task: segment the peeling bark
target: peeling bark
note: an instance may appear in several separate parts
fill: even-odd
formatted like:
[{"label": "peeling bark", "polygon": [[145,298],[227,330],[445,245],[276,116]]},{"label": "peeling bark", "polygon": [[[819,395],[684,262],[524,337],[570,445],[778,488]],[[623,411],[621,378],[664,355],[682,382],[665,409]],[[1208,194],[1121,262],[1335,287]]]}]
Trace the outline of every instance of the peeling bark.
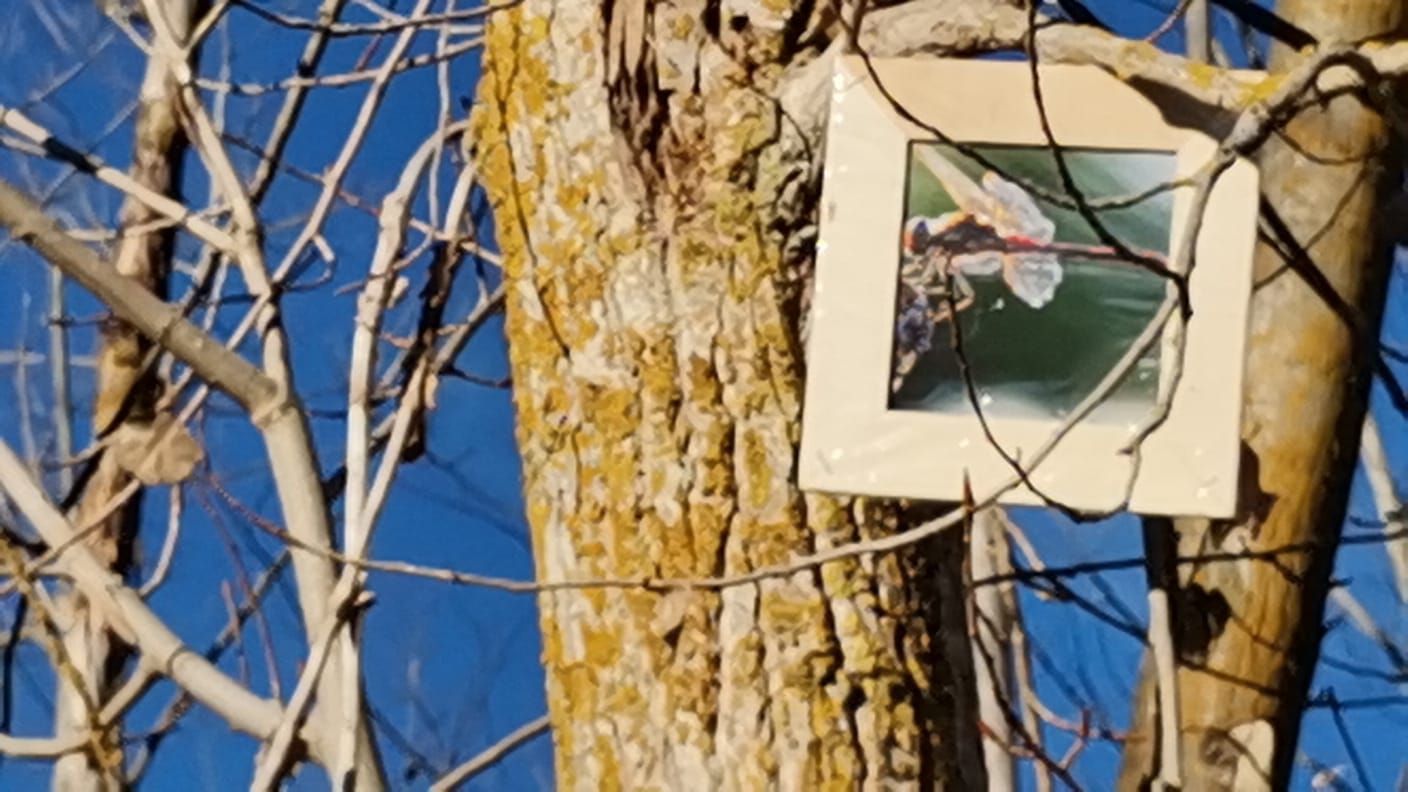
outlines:
[{"label": "peeling bark", "polygon": [[[1372,370],[1390,255],[1377,212],[1394,186],[1401,146],[1382,118],[1354,97],[1343,97],[1300,115],[1286,130],[1294,146],[1274,137],[1261,156],[1263,191],[1271,230],[1280,229],[1306,252],[1298,259],[1265,242],[1258,248],[1244,410],[1243,516],[1225,523],[1179,519],[1180,555],[1270,553],[1274,555],[1184,566],[1183,595],[1174,611],[1182,665],[1178,676],[1186,789],[1287,788],[1303,707],[1318,654],[1324,603],[1347,502]],[[1324,41],[1354,42],[1402,31],[1405,4],[1391,0],[1281,0],[1279,14]],[[1119,788],[1133,790],[1154,773],[1156,737],[1155,681],[1146,661],[1136,700],[1133,729],[1126,750]],[[1300,55],[1283,49],[1274,55],[1273,70],[1293,66]],[[1251,778],[1251,766],[1269,769],[1270,778]],[[1233,735],[1257,734],[1254,750]]]},{"label": "peeling bark", "polygon": [[[908,518],[889,505],[802,495],[792,484],[803,368],[799,330],[817,199],[820,140],[804,138],[776,101],[790,75],[818,56],[827,39],[829,4],[526,0],[491,19],[476,110],[475,156],[494,208],[507,279],[507,325],[528,511],[540,581],[599,577],[695,577],[743,572],[828,546],[894,531]],[[717,591],[590,590],[547,593],[539,600],[558,782],[562,789],[983,788],[986,784],[973,714],[975,698],[959,571],[964,551],[954,535],[904,553],[829,565],[781,579]]]}]

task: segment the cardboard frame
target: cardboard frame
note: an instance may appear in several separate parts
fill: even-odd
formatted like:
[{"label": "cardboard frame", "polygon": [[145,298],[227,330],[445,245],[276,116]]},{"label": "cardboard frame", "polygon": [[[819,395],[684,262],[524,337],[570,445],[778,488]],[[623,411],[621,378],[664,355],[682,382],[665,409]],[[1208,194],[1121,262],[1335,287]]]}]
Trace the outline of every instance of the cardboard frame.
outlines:
[{"label": "cardboard frame", "polygon": [[[977,412],[930,412],[890,409],[890,381],[902,229],[910,143],[936,139],[926,125],[963,144],[1046,146],[1026,62],[934,59],[870,59],[884,94],[858,56],[837,61],[828,134],[815,285],[807,344],[808,366],[798,476],[802,489],[851,494],[947,501],[960,501],[966,476],[979,499],[1014,480],[1015,472],[985,437]],[[1100,511],[1119,507],[1129,491],[1128,509],[1142,513],[1231,518],[1237,508],[1241,401],[1258,199],[1257,172],[1251,163],[1240,159],[1217,181],[1203,218],[1189,290],[1194,315],[1187,325],[1182,369],[1167,418],[1141,443],[1137,476],[1127,447],[1140,422],[1077,422],[1027,476],[1044,494],[1074,509]],[[1178,177],[1194,176],[1218,150],[1209,129],[1177,125],[1168,119],[1199,118],[1197,112],[1161,105],[1095,66],[1041,65],[1042,94],[1054,137],[1062,147],[1173,153]],[[987,424],[1008,454],[1024,459],[1048,442],[1064,421],[987,416]],[[1174,187],[1168,259],[1175,262],[1193,195],[1192,186]],[[1020,483],[998,499],[1011,505],[1042,505],[1042,498]],[[895,101],[924,125],[916,125],[895,112]],[[1166,349],[1160,357],[1164,375],[1173,355]]]}]

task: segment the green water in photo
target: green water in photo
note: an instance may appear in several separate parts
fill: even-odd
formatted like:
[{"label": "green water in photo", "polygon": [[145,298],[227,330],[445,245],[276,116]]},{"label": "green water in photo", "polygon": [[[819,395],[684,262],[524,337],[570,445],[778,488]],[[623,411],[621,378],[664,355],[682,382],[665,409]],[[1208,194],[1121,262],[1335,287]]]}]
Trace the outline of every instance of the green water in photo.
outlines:
[{"label": "green water in photo", "polygon": [[[1061,257],[1063,276],[1050,303],[1036,310],[1014,296],[1000,275],[967,275],[975,300],[959,317],[964,350],[984,414],[994,417],[1064,418],[1111,371],[1152,319],[1166,294],[1167,280],[1127,262],[1066,256]],[[1089,201],[1133,195],[1172,179],[1176,162],[1173,153],[1063,149],[1076,184]],[[930,350],[919,359],[890,400],[890,408],[971,414],[972,409],[952,346],[951,323],[943,322],[935,329]],[[1163,191],[1132,206],[1098,211],[1103,226],[1129,246],[1168,255],[1173,198],[1171,192]],[[1156,342],[1089,419],[1109,421],[1138,420],[1155,401],[1158,384],[1158,347]],[[1064,193],[1050,150],[1043,147],[973,147],[1009,179],[1040,186],[1052,194]],[[960,208],[923,164],[911,156],[906,209],[896,228],[915,215],[936,216]],[[1033,196],[1039,208],[1055,223],[1057,242],[1101,245],[1098,235],[1079,214]],[[925,143],[938,151],[977,181],[987,169],[947,146]]]}]

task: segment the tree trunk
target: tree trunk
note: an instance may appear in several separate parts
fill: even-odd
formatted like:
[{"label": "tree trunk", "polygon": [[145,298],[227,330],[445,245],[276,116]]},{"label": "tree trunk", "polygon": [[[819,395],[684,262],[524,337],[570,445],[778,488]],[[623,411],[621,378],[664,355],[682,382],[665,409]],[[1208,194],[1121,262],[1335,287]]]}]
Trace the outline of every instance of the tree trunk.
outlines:
[{"label": "tree trunk", "polygon": [[[121,320],[111,319],[104,324],[96,368],[97,392],[93,410],[93,437],[107,443],[85,483],[72,518],[78,527],[102,523],[87,540],[112,570],[123,576],[130,572],[141,512],[141,491],[113,511],[108,506],[134,481],[133,470],[144,464],[156,431],[184,434],[184,430],[157,420],[155,409],[160,390],[150,342]],[[124,788],[119,727],[97,724],[95,707],[101,709],[129,654],[80,594],[69,592],[58,603],[66,653],[76,672],[57,674],[57,732],[58,736],[102,727],[106,749],[101,757],[94,751],[67,755],[55,763],[52,788],[66,792]],[[182,161],[188,146],[179,118],[179,87],[169,72],[168,58],[155,51],[146,65],[134,130],[132,178],[140,185],[160,195],[179,197]],[[175,232],[160,221],[165,218],[136,199],[128,198],[123,205],[113,267],[165,300]],[[200,0],[163,0],[160,5],[178,36],[189,36]],[[80,692],[73,683],[80,678],[87,689]]]},{"label": "tree trunk", "polygon": [[[507,325],[528,511],[539,580],[715,576],[739,573],[901,527],[906,517],[887,505],[801,495],[792,482],[804,362],[799,331],[804,285],[809,278],[821,140],[801,138],[774,98],[793,71],[817,57],[831,35],[830,4],[526,0],[491,19],[476,110],[476,159],[495,211],[508,285]],[[984,788],[961,584],[962,540],[951,534],[906,553],[849,561],[724,590],[617,588],[554,591],[540,599],[550,713],[555,733],[557,780],[562,789]]]},{"label": "tree trunk", "polygon": [[[1398,145],[1383,119],[1355,97],[1341,97],[1301,115],[1286,129],[1295,146],[1273,137],[1261,156],[1265,224],[1276,241],[1258,247],[1244,410],[1243,515],[1223,524],[1179,519],[1180,555],[1241,554],[1245,557],[1181,567],[1183,594],[1175,611],[1181,664],[1178,675],[1186,790],[1287,789],[1304,702],[1318,655],[1323,608],[1348,495],[1373,367],[1391,249],[1378,231],[1378,208],[1396,185]],[[1398,0],[1281,0],[1279,14],[1327,42],[1352,42],[1395,33],[1404,23],[1404,4]],[[1132,790],[1156,772],[1157,723],[1155,681],[1146,660],[1121,777],[1121,788]],[[1283,47],[1273,57],[1272,70],[1286,70],[1301,56]]]}]

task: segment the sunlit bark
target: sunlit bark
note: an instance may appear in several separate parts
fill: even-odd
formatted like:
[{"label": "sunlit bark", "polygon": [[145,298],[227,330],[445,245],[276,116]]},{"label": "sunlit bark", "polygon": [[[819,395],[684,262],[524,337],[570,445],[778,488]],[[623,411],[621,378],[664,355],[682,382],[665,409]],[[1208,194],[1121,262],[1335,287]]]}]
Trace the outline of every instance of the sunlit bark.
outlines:
[{"label": "sunlit bark", "polygon": [[[1175,613],[1183,662],[1179,677],[1186,790],[1287,789],[1304,701],[1318,654],[1323,607],[1347,501],[1373,364],[1390,249],[1379,232],[1379,209],[1394,186],[1399,143],[1381,116],[1355,96],[1344,96],[1300,115],[1287,128],[1290,143],[1273,137],[1261,156],[1265,227],[1280,241],[1259,246],[1244,408],[1244,514],[1235,522],[1177,521],[1182,555],[1275,553],[1183,567],[1184,596]],[[1399,32],[1404,22],[1405,4],[1392,0],[1282,0],[1276,9],[1285,18],[1327,42],[1355,42]],[[1120,788],[1133,790],[1152,773],[1157,742],[1154,685],[1147,666],[1136,699],[1134,730],[1127,745]],[[1273,70],[1289,69],[1301,56],[1284,48],[1274,54]]]},{"label": "sunlit bark", "polygon": [[[507,322],[527,503],[540,579],[720,575],[777,563],[809,551],[897,529],[900,522],[889,507],[801,495],[792,482],[803,370],[799,325],[817,202],[818,140],[804,137],[778,104],[782,83],[826,44],[827,4],[528,1],[492,19],[477,105],[476,156],[493,205],[508,276]],[[565,789],[982,788],[985,784],[974,721],[970,656],[959,584],[962,552],[953,535],[903,554],[833,564],[780,579],[715,592],[627,590],[558,591],[541,597],[542,625],[558,784]]]}]

